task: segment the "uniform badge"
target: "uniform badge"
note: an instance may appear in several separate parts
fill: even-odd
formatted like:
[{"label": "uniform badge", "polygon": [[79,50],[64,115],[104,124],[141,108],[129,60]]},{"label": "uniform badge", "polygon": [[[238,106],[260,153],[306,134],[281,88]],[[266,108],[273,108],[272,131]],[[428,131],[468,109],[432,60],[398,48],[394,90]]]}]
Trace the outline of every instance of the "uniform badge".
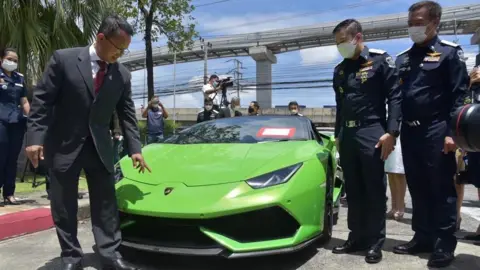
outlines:
[{"label": "uniform badge", "polygon": [[399,83],[399,85],[403,85],[404,82],[402,78],[400,78],[399,81],[398,85]]},{"label": "uniform badge", "polygon": [[363,64],[360,65],[363,67],[368,67],[373,66],[373,61],[369,61]]},{"label": "uniform badge", "polygon": [[339,87],[339,92],[341,93],[345,92],[344,91],[342,87]]},{"label": "uniform badge", "polygon": [[344,71],[342,70],[340,70],[339,73],[340,76],[344,75]]},{"label": "uniform badge", "polygon": [[389,67],[391,68],[395,68],[396,66],[395,62],[391,56],[388,56],[386,59],[386,61]]},{"label": "uniform badge", "polygon": [[433,57],[437,57],[441,56],[442,53],[436,52],[432,52],[434,53],[427,53],[428,56]]},{"label": "uniform badge", "polygon": [[361,74],[361,82],[362,84],[366,82],[368,78],[368,74],[369,73],[365,72]]},{"label": "uniform badge", "polygon": [[3,86],[2,84],[2,89],[4,89],[4,90],[8,88],[8,86],[4,84]]}]

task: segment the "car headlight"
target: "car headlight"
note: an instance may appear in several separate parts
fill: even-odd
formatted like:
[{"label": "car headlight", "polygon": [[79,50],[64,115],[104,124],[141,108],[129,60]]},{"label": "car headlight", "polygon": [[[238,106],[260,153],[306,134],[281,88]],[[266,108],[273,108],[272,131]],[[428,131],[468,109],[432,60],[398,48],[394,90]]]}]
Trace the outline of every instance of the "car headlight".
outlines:
[{"label": "car headlight", "polygon": [[258,189],[277,185],[282,184],[288,182],[291,178],[298,170],[302,166],[302,162],[294,165],[287,167],[265,174],[252,178],[246,181],[249,186],[255,189]]},{"label": "car headlight", "polygon": [[123,173],[121,169],[120,163],[117,163],[114,167],[114,176],[115,184],[122,180],[124,178]]}]

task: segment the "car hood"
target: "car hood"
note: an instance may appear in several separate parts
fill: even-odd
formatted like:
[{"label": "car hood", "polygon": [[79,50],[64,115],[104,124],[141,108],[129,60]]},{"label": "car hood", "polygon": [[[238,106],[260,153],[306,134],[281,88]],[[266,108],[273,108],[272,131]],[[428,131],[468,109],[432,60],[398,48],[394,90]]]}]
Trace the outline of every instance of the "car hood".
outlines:
[{"label": "car hood", "polygon": [[316,157],[317,152],[322,148],[316,141],[289,141],[287,142],[272,142],[252,144],[193,144],[187,145],[165,144],[155,144],[147,146],[143,149],[143,154],[152,171],[141,174],[134,170],[128,158],[121,160],[121,166],[124,177],[147,184],[155,185],[173,182],[182,183],[188,186],[195,186],[212,185],[244,181],[250,178]]}]

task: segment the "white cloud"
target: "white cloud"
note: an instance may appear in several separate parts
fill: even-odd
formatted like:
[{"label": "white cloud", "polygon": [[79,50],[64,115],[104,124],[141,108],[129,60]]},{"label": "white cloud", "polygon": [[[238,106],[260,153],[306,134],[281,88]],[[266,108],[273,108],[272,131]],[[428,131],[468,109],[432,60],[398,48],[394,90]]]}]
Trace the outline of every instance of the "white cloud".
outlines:
[{"label": "white cloud", "polygon": [[302,65],[306,65],[326,63],[331,64],[338,60],[339,61],[341,57],[338,51],[336,46],[326,46],[324,47],[320,47],[300,50],[301,61]]}]

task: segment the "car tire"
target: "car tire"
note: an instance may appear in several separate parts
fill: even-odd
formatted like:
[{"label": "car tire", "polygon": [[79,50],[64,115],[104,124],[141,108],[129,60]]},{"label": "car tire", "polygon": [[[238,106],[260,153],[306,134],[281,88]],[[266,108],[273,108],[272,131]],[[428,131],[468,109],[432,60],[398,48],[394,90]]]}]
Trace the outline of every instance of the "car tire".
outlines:
[{"label": "car tire", "polygon": [[334,207],[333,203],[333,199],[334,187],[333,189],[334,181],[334,176],[333,171],[331,168],[331,164],[329,163],[326,173],[326,177],[327,177],[326,181],[325,202],[324,219],[323,229],[319,241],[322,244],[327,244],[331,240],[332,236],[333,228],[335,221]]}]

